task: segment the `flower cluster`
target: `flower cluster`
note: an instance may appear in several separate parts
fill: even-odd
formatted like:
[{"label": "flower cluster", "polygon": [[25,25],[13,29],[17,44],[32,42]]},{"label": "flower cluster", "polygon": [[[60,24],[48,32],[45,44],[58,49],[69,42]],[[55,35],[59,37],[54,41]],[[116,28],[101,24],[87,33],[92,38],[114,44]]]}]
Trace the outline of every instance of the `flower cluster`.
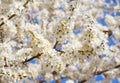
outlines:
[{"label": "flower cluster", "polygon": [[[0,3],[0,83],[13,83],[24,80],[26,78],[33,78],[36,82],[35,78],[40,75],[43,76],[43,80],[50,82],[51,79],[55,79],[57,83],[60,83],[60,79],[63,77],[67,77],[69,80],[65,83],[74,83],[74,81],[81,83],[85,82],[96,75],[103,74],[106,78],[107,83],[108,79],[117,78],[120,76],[120,73],[115,73],[119,71],[120,63],[120,23],[119,25],[120,20],[120,16],[111,16],[110,14],[104,15],[105,10],[110,13],[113,12],[115,13],[113,14],[120,13],[120,8],[119,1],[115,4],[113,8],[109,7],[109,4],[104,2],[103,0],[46,0],[1,0]],[[99,18],[104,18],[106,26],[99,24]],[[110,39],[115,42],[113,46],[109,45]],[[77,30],[80,30],[80,33],[75,34]],[[31,63],[32,60],[35,60],[35,64]],[[111,5],[113,2],[111,0]]]}]

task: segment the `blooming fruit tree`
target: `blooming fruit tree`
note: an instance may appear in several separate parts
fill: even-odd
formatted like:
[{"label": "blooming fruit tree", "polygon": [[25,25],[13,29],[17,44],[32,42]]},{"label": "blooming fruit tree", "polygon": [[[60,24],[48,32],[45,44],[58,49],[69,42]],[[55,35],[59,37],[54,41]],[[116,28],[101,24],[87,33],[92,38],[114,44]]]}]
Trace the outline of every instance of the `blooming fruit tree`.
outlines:
[{"label": "blooming fruit tree", "polygon": [[[116,0],[116,3],[111,0],[109,3],[105,3],[104,0],[0,0],[0,83],[12,83],[19,82],[27,78],[31,78],[34,79],[34,83],[36,83],[35,78],[40,75],[44,78],[38,83],[42,83],[45,79],[48,83],[52,78],[57,82],[55,83],[60,83],[60,78],[66,77],[69,79],[66,83],[75,83],[71,80],[76,80],[77,83],[91,82],[88,80],[96,75],[103,75],[105,79],[103,83],[107,83],[113,78],[120,78],[120,42],[119,44],[120,38],[120,16],[112,16],[111,13],[115,15],[120,13],[120,4],[119,0]],[[103,18],[106,25],[99,24],[99,18]],[[113,36],[112,41],[114,41],[114,45],[111,45],[109,39]],[[108,12],[105,16],[104,12]],[[34,60],[34,64],[30,62]]]}]

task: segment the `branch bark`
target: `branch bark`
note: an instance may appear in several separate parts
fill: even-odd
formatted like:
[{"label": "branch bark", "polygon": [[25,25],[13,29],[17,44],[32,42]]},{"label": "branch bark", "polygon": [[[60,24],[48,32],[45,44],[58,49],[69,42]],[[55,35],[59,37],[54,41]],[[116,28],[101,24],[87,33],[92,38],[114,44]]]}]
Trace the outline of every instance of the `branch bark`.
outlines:
[{"label": "branch bark", "polygon": [[86,83],[84,82],[88,81],[88,79],[94,77],[96,75],[98,75],[103,74],[107,72],[115,69],[120,68],[120,64],[117,65],[112,68],[103,70],[104,71],[99,71],[92,73],[92,76],[87,78],[87,79],[84,79],[77,83]]},{"label": "branch bark", "polygon": [[61,50],[57,50],[56,47],[57,46],[59,42],[57,40],[53,48],[54,49],[58,52],[62,53],[66,53],[65,52]]},{"label": "branch bark", "polygon": [[39,54],[39,52],[37,55],[25,60],[26,61],[21,62],[24,64],[36,58],[38,58],[44,53]]},{"label": "branch bark", "polygon": [[23,6],[26,7],[27,5],[31,0],[27,0],[24,4]]}]

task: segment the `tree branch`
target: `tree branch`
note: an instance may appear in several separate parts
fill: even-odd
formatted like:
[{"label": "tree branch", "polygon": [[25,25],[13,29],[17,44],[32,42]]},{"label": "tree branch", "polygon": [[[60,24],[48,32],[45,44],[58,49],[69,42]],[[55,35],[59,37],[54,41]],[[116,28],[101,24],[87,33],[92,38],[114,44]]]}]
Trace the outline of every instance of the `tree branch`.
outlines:
[{"label": "tree branch", "polygon": [[96,75],[102,74],[109,71],[110,71],[114,69],[120,68],[120,64],[118,65],[117,65],[112,68],[107,69],[102,71],[99,71],[93,74]]},{"label": "tree branch", "polygon": [[[12,15],[7,19],[9,20],[16,16],[16,14],[14,14]],[[0,25],[0,27],[6,23],[2,22]]]},{"label": "tree branch", "polygon": [[57,40],[53,48],[54,49],[56,49],[56,47],[58,43],[58,42]]},{"label": "tree branch", "polygon": [[61,53],[65,53],[65,52],[61,50],[57,50],[56,47],[57,46],[59,42],[57,40],[53,48],[54,49],[59,52]]},{"label": "tree branch", "polygon": [[27,0],[24,4],[23,6],[26,7],[27,5],[31,0]]},{"label": "tree branch", "polygon": [[89,80],[87,79],[94,77],[96,75],[98,75],[103,74],[107,72],[115,69],[120,68],[120,64],[117,65],[112,68],[106,69],[105,70],[92,73],[92,76],[91,76],[86,79],[84,79],[77,83],[85,83],[85,82]]},{"label": "tree branch", "polygon": [[37,55],[25,60],[26,61],[21,62],[24,64],[36,58],[38,58],[44,53],[39,54],[39,52]]},{"label": "tree branch", "polygon": [[107,32],[108,36],[111,36],[112,35],[112,31],[110,30],[106,31],[102,31],[106,34]]},{"label": "tree branch", "polygon": [[[23,5],[25,8],[27,5],[31,0],[27,0]],[[9,20],[16,16],[16,14],[14,14],[12,15],[7,19]],[[6,23],[2,22],[0,25],[0,29],[1,27],[2,26]]]}]

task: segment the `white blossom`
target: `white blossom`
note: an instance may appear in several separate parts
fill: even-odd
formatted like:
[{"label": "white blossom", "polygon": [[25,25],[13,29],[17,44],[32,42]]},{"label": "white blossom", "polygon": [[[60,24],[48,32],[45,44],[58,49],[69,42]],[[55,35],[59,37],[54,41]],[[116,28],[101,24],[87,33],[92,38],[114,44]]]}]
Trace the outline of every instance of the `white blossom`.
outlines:
[{"label": "white blossom", "polygon": [[[0,0],[0,83],[14,83],[18,82],[22,83],[24,79],[27,83],[37,83],[36,76],[43,76],[42,81],[46,80],[49,83],[52,79],[56,81],[56,83],[60,83],[61,75],[68,78],[67,83],[74,83],[79,80],[87,82],[96,75],[102,74],[106,79],[104,82],[107,82],[113,78],[119,78],[120,76],[119,72],[120,62],[120,48],[119,44],[120,36],[120,20],[119,16],[112,16],[110,12],[119,13],[119,6],[118,4],[110,6],[109,4],[104,2],[104,0],[16,0],[18,1],[12,0]],[[107,25],[105,26],[99,23],[99,19],[103,19]],[[108,45],[111,43],[110,38],[115,45]],[[30,81],[26,80],[27,78],[31,78],[34,80]],[[106,16],[102,11],[109,12]],[[76,32],[78,28],[81,31]],[[30,63],[33,61],[35,63]]]},{"label": "white blossom", "polygon": [[74,83],[74,81],[73,80],[69,80],[65,83]]}]

